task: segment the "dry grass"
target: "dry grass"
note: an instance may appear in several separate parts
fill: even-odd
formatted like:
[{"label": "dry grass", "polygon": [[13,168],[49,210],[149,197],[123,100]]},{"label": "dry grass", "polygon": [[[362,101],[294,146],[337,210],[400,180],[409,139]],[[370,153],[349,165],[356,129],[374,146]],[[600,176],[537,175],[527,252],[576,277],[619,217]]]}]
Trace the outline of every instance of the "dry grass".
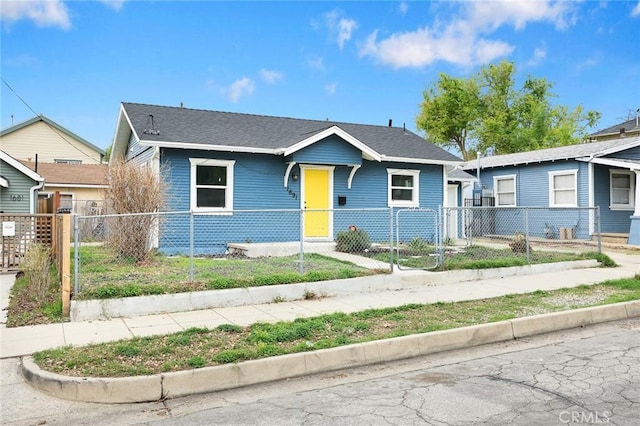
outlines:
[{"label": "dry grass", "polygon": [[108,218],[107,222],[109,239],[108,243],[118,251],[120,256],[141,261],[146,260],[150,253],[151,243],[154,232],[158,227],[159,216],[149,215],[135,215],[141,213],[150,213],[159,211],[166,203],[168,191],[167,183],[161,179],[162,173],[158,173],[150,167],[141,167],[132,163],[126,163],[121,161],[110,165],[108,178],[109,186],[104,193],[105,201],[111,212],[122,216]]}]

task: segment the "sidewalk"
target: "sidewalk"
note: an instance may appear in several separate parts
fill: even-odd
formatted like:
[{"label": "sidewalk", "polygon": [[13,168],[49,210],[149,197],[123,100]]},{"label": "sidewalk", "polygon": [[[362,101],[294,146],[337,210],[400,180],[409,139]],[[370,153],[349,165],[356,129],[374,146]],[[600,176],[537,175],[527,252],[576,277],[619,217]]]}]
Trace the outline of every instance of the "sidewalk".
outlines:
[{"label": "sidewalk", "polygon": [[[412,303],[428,303],[470,300],[502,296],[507,294],[526,293],[538,290],[549,290],[598,283],[606,280],[631,277],[640,273],[640,257],[610,252],[610,256],[621,266],[616,268],[584,268],[522,276],[449,284],[432,285],[417,288],[322,298],[318,299],[222,308],[114,319],[63,323],[15,328],[6,328],[4,324],[9,291],[15,277],[11,274],[0,274],[0,302],[3,308],[0,329],[0,358],[16,357],[51,348],[68,345],[83,345],[134,337],[173,333],[192,327],[204,327],[213,328],[221,324],[228,323],[244,326],[257,322],[289,321],[299,317],[307,317],[336,312],[354,312],[372,308],[399,306]],[[418,272],[426,275],[430,272]]]}]

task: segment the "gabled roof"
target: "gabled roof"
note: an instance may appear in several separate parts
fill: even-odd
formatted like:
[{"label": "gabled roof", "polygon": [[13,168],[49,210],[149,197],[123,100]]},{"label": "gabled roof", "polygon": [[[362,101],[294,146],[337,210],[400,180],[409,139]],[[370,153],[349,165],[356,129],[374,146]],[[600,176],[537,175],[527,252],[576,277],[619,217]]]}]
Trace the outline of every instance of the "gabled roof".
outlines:
[{"label": "gabled roof", "polygon": [[88,147],[96,151],[102,155],[105,155],[105,151],[102,149],[92,144],[83,138],[74,133],[60,125],[48,118],[43,115],[39,115],[28,120],[13,126],[0,131],[0,137],[4,136],[24,128],[41,121],[45,123],[59,131],[69,136],[82,143]]},{"label": "gabled roof", "polygon": [[[108,184],[107,178],[108,166],[105,164],[73,164],[51,163],[37,163],[38,174],[44,177],[47,186],[65,186],[88,187],[106,187]],[[36,166],[34,162],[20,161],[31,170],[35,170]]]},{"label": "gabled roof", "polygon": [[[627,149],[640,146],[640,136],[597,142],[583,143],[553,148],[510,154],[492,156],[480,158],[480,168],[486,168],[544,162],[561,160],[574,159],[585,157],[599,157],[611,154]],[[472,160],[465,163],[463,168],[467,170],[478,168],[478,160]]]},{"label": "gabled roof", "polygon": [[129,127],[142,145],[191,149],[288,155],[330,135],[336,134],[362,151],[365,158],[377,161],[391,161],[438,164],[461,163],[460,159],[447,151],[427,141],[418,135],[403,128],[257,115],[130,103],[122,103],[113,146],[113,155],[122,155],[129,140]]},{"label": "gabled roof", "polygon": [[622,129],[624,129],[625,133],[629,133],[640,132],[640,118],[634,118],[624,122],[601,130],[588,136],[592,137],[605,136],[616,135],[620,135]]},{"label": "gabled roof", "polygon": [[458,169],[455,169],[448,171],[447,177],[449,181],[457,181],[461,182],[470,181],[476,181],[477,179],[475,176],[462,170]]},{"label": "gabled roof", "polygon": [[3,151],[0,150],[0,159],[26,176],[37,182],[43,182],[44,178],[40,175],[27,167],[20,162]]}]

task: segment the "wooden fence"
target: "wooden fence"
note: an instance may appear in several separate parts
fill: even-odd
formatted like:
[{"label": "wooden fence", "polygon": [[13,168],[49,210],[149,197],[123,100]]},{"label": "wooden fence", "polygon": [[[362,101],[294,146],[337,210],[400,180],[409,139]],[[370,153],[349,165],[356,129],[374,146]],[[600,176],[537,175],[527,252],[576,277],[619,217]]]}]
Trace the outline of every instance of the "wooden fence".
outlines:
[{"label": "wooden fence", "polygon": [[51,248],[52,259],[56,264],[60,280],[63,312],[64,317],[69,315],[71,293],[70,288],[70,270],[71,214],[0,214],[0,221],[2,228],[0,250],[0,272],[20,271],[20,265],[28,248],[29,244],[36,242],[46,245]]}]

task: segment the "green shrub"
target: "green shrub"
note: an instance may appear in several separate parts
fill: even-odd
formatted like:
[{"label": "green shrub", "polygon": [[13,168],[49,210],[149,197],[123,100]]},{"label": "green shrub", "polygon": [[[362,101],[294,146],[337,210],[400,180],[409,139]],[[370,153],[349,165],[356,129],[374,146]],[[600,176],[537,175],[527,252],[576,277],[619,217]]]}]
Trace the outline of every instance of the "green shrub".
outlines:
[{"label": "green shrub", "polygon": [[336,250],[341,252],[352,253],[361,253],[367,251],[371,248],[371,241],[366,231],[359,229],[352,227],[347,231],[338,232],[336,239]]},{"label": "green shrub", "polygon": [[224,277],[216,277],[211,280],[206,285],[208,289],[227,289],[236,287],[234,280],[230,278]]},{"label": "green shrub", "polygon": [[225,332],[234,333],[240,333],[244,331],[244,328],[238,325],[230,324],[221,324],[215,328],[217,329],[217,330]]},{"label": "green shrub", "polygon": [[195,368],[201,368],[205,366],[206,364],[205,359],[200,356],[193,356],[187,360],[187,363],[190,367]]},{"label": "green shrub", "polygon": [[407,245],[411,253],[418,254],[422,254],[429,253],[434,251],[433,249],[425,239],[418,237],[414,237]]},{"label": "green shrub", "polygon": [[594,252],[590,252],[586,254],[586,255],[596,260],[604,267],[614,267],[618,266],[614,260],[604,253]]},{"label": "green shrub", "polygon": [[133,357],[137,356],[140,352],[140,349],[136,347],[130,343],[123,343],[116,346],[115,350],[116,354],[121,356],[128,357]]}]

